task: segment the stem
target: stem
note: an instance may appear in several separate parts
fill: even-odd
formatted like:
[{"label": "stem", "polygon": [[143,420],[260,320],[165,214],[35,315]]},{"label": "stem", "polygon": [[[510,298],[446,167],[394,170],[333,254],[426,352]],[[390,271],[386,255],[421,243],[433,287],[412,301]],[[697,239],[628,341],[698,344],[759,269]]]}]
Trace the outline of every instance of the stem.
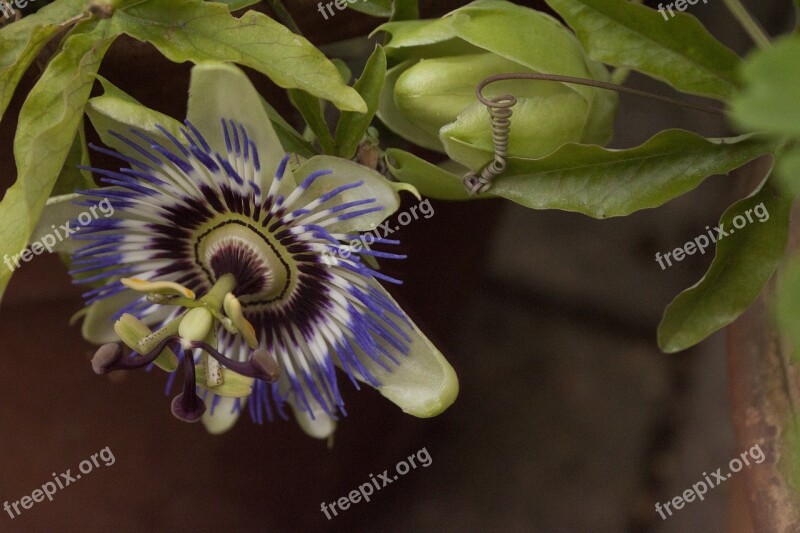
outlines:
[{"label": "stem", "polygon": [[281,0],[265,0],[275,12],[278,19],[288,28],[295,33],[302,36],[303,34],[299,27],[290,13],[283,4]]},{"label": "stem", "polygon": [[757,45],[762,48],[766,48],[771,45],[771,41],[770,37],[761,26],[757,20],[750,14],[740,0],[723,0],[728,9],[734,16]]},{"label": "stem", "polygon": [[[577,84],[645,97],[678,106],[696,110],[711,114],[724,115],[722,110],[677,100],[664,96],[614,84],[585,78],[550,74],[526,73],[511,73],[507,74],[500,74],[488,77],[478,85],[476,91],[478,99],[485,105],[489,107],[495,107],[495,103],[483,96],[482,91],[489,84],[500,81],[525,79]],[[512,94],[501,98],[513,98]]]},{"label": "stem", "polygon": [[91,17],[91,14],[87,12],[82,13],[77,15],[59,24],[59,27],[63,27],[72,25]]}]

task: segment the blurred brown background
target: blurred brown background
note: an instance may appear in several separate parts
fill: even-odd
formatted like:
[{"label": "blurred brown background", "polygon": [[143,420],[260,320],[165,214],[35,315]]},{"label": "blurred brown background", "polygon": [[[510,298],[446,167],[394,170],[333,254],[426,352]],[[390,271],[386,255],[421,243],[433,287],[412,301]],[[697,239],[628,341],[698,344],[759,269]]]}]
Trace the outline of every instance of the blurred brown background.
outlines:
[{"label": "blurred brown background", "polygon": [[[601,222],[565,212],[536,212],[498,201],[467,204],[434,203],[435,217],[410,224],[400,236],[410,258],[393,268],[406,282],[394,292],[447,355],[461,378],[461,396],[447,413],[430,421],[410,418],[372,391],[343,386],[350,416],[340,422],[333,449],[304,435],[292,420],[260,427],[244,419],[229,433],[218,438],[171,418],[164,376],[137,372],[115,380],[94,376],[88,361],[93,350],[67,322],[82,302],[56,257],[40,257],[17,272],[0,311],[0,424],[0,502],[18,500],[51,479],[51,473],[65,472],[108,445],[116,458],[114,466],[103,466],[13,520],[0,511],[0,531],[478,531],[611,532],[748,531],[734,478],[663,522],[654,511],[655,502],[669,500],[741,452],[733,443],[727,395],[724,343],[720,334],[683,355],[663,356],[655,347],[655,329],[664,306],[680,291],[701,277],[711,257],[695,256],[663,272],[653,259],[655,252],[673,249],[715,222],[736,195],[736,177],[717,177],[663,208]],[[120,40],[108,55],[101,73],[147,104],[177,117],[183,117],[189,66],[174,66],[142,45]],[[729,132],[722,121],[622,96],[614,146],[633,146],[665,127],[685,127],[713,136]],[[320,45],[369,32],[379,21],[347,10],[325,22],[311,0],[287,3],[309,39]],[[329,521],[320,510],[320,503],[334,501],[423,447],[431,454],[432,465],[414,471]],[[720,0],[689,7],[721,39],[741,53],[751,46]],[[26,77],[0,129],[0,186],[10,186],[15,176],[11,147],[18,108],[39,71],[36,67]],[[774,34],[791,25],[789,0],[746,2]],[[467,2],[422,0],[425,16],[437,16]],[[270,99],[292,118],[284,97],[259,76],[254,77]],[[666,87],[634,76],[633,85],[667,93]],[[516,2],[542,8],[539,2]]]}]

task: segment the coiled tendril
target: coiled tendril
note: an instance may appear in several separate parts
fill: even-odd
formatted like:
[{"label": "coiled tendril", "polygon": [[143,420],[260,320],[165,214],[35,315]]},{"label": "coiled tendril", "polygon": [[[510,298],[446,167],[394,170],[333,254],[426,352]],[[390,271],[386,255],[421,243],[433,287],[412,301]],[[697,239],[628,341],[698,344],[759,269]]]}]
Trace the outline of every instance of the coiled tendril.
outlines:
[{"label": "coiled tendril", "polygon": [[509,94],[488,98],[483,95],[484,88],[494,82],[513,80],[536,80],[575,84],[635,95],[711,114],[723,115],[722,110],[681,101],[660,95],[623,86],[585,78],[550,74],[530,73],[510,73],[490,76],[479,83],[476,89],[476,95],[479,101],[487,107],[490,117],[494,154],[494,159],[478,174],[471,172],[462,179],[470,195],[480,194],[489,190],[494,179],[506,170],[511,126],[512,108],[517,102],[517,98]]}]

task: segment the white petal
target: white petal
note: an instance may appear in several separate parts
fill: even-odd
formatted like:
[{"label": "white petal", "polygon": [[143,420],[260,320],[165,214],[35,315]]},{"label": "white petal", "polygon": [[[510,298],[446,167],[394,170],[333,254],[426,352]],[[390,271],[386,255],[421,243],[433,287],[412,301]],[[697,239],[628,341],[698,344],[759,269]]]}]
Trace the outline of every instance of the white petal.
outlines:
[{"label": "white petal", "polygon": [[[400,365],[396,365],[390,361],[384,362],[392,371],[387,371],[365,354],[360,354],[360,359],[369,372],[382,384],[377,388],[382,395],[397,405],[405,412],[414,416],[425,418],[438,415],[452,405],[458,395],[459,385],[455,371],[442,354],[412,322],[413,328],[401,323],[402,330],[411,338],[410,351],[407,356],[397,355]],[[370,283],[393,303],[397,304],[388,292],[376,282]]]},{"label": "white petal", "polygon": [[315,171],[330,170],[332,174],[318,177],[295,203],[294,207],[302,207],[331,190],[342,185],[363,181],[363,185],[344,191],[324,204],[324,207],[328,208],[348,202],[373,198],[377,202],[353,208],[355,210],[381,206],[381,210],[339,222],[329,228],[333,232],[369,231],[377,227],[400,207],[400,199],[396,190],[388,180],[379,173],[355,162],[331,156],[320,155],[309,159],[294,172],[298,184]]},{"label": "white petal", "polygon": [[[221,63],[204,63],[193,67],[191,74],[187,118],[198,129],[208,142],[212,149],[222,154],[227,153],[226,145],[220,119],[232,120],[242,125],[257,148],[261,165],[261,186],[264,191],[268,190],[279,164],[285,153],[262,104],[260,96],[243,71],[232,65]],[[285,194],[293,188],[291,176],[286,175],[281,192]]]},{"label": "white petal", "polygon": [[333,434],[336,428],[336,421],[326,414],[315,400],[307,395],[309,404],[310,404],[314,413],[313,418],[304,408],[296,407],[291,394],[288,401],[298,423],[305,433],[314,438],[321,439],[326,439]]},{"label": "white petal", "polygon": [[[212,434],[217,435],[227,432],[233,427],[241,415],[243,409],[235,409],[237,398],[219,397],[213,411],[213,416],[211,405],[213,401],[213,395],[209,394],[207,398],[207,410],[202,416],[201,420],[207,431]],[[247,398],[241,398],[242,405],[246,404]]]}]

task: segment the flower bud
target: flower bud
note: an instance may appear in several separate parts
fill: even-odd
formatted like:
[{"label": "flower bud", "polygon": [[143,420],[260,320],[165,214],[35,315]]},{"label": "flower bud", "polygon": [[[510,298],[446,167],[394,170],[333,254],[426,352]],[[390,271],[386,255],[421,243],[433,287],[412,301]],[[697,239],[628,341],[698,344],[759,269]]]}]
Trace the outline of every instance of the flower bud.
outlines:
[{"label": "flower bud", "polygon": [[[435,20],[390,22],[378,28],[388,34],[386,50],[390,57],[402,61],[389,71],[377,115],[391,129],[408,140],[427,148],[447,153],[450,158],[476,171],[493,159],[494,149],[489,112],[475,97],[476,85],[489,76],[506,73],[546,73],[608,81],[609,75],[604,66],[589,59],[572,33],[549,15],[502,0],[479,0]],[[487,98],[508,94],[517,98],[511,121],[509,156],[529,158],[543,157],[568,142],[605,144],[610,138],[616,103],[616,92],[574,84],[535,80],[514,80],[493,83],[482,91]]]}]

